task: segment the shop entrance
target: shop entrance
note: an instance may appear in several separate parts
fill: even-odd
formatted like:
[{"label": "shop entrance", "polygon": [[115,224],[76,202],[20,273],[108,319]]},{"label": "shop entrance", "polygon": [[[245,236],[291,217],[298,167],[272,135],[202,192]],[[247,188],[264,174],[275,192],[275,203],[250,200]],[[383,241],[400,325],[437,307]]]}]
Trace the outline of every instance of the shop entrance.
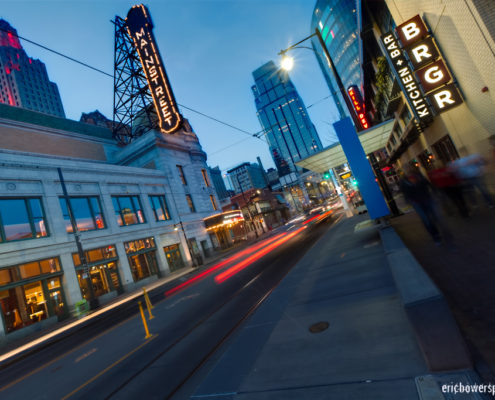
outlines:
[{"label": "shop entrance", "polygon": [[[104,264],[94,265],[89,268],[89,277],[92,284],[93,292],[95,297],[98,297],[115,290],[120,291],[121,287],[119,276],[117,270],[117,266],[116,262],[110,262]],[[86,278],[84,270],[78,270],[77,275],[79,283],[83,296],[87,300],[89,300],[88,280]]]},{"label": "shop entrance", "polygon": [[171,272],[178,270],[184,267],[185,265],[182,258],[180,250],[179,244],[175,244],[168,246],[164,247],[164,250],[169,266]]}]

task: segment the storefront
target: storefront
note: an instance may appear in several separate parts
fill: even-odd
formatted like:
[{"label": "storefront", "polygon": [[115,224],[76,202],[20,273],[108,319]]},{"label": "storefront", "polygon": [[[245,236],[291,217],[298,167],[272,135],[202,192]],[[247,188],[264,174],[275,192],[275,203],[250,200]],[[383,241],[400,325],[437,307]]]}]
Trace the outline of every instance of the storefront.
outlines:
[{"label": "storefront", "polygon": [[169,267],[170,271],[173,272],[182,268],[186,266],[182,258],[181,252],[180,249],[179,244],[172,244],[174,245],[167,246],[163,248]]},{"label": "storefront", "polygon": [[247,235],[244,218],[241,210],[233,210],[231,211],[227,211],[223,213],[214,215],[203,220],[206,228],[214,247],[223,249],[231,247],[236,243],[242,240],[245,240]]},{"label": "storefront", "polygon": [[[114,291],[121,293],[122,288],[117,266],[118,258],[114,244],[105,247],[92,249],[85,251],[86,258],[88,265],[89,280],[91,281],[94,296],[99,297]],[[82,295],[87,300],[91,299],[88,288],[88,276],[84,268],[81,264],[79,256],[76,252],[72,255],[77,276]]]},{"label": "storefront", "polygon": [[124,243],[125,248],[131,270],[132,275],[135,282],[149,277],[153,275],[161,276],[157,265],[156,252],[156,247],[154,237],[149,237]]},{"label": "storefront", "polygon": [[0,303],[5,333],[9,333],[54,316],[62,318],[66,315],[67,311],[64,293],[61,284],[63,272],[58,258],[51,258],[0,269]]}]

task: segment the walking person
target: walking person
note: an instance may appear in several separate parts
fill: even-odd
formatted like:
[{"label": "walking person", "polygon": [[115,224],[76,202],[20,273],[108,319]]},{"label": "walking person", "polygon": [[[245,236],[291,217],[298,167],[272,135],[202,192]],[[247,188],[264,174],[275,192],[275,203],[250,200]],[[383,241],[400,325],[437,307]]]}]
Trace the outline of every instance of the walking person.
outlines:
[{"label": "walking person", "polygon": [[478,190],[484,199],[487,205],[491,208],[495,207],[495,204],[492,197],[487,188],[484,179],[484,167],[487,163],[480,154],[476,153],[454,161],[450,165],[455,173],[462,181],[466,189],[470,192],[473,205],[478,205],[474,193],[474,189]]},{"label": "walking person", "polygon": [[425,177],[413,166],[407,166],[405,171],[399,183],[399,187],[403,194],[405,199],[415,210],[421,219],[426,229],[433,239],[436,245],[440,245],[441,241],[440,224],[434,199],[432,195],[431,185]]},{"label": "walking person", "polygon": [[465,218],[469,216],[469,212],[467,204],[465,200],[461,182],[452,169],[444,166],[433,170],[428,173],[428,177],[435,188],[445,195],[456,207],[460,215]]}]

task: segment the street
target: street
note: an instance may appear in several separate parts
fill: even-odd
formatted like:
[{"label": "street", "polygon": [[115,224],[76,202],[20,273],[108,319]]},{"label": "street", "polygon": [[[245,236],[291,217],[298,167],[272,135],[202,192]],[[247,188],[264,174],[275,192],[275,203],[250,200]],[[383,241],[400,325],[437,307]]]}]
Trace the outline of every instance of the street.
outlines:
[{"label": "street", "polygon": [[36,399],[71,398],[101,399],[106,398],[170,398],[180,388],[187,386],[187,382],[197,368],[203,365],[269,294],[278,283],[311,246],[331,225],[332,218],[300,223],[296,226],[287,226],[268,237],[216,264],[182,278],[177,282],[156,289],[149,294],[154,307],[151,311],[154,318],[147,320],[151,336],[147,340],[135,299],[59,341],[4,368],[1,375],[0,392],[3,399],[32,398]]}]

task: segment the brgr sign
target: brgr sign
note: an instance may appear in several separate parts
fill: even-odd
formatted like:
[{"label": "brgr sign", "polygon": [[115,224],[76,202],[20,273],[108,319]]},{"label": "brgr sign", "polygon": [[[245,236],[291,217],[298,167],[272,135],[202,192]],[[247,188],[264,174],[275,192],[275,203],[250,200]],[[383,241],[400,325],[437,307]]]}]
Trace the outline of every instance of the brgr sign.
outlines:
[{"label": "brgr sign", "polygon": [[139,5],[131,8],[127,15],[126,22],[128,33],[133,41],[141,62],[155,106],[159,121],[160,130],[165,133],[174,133],[180,126],[182,122],[182,117],[178,110],[176,102],[162,61],[152,32],[153,26],[149,13],[144,5]]},{"label": "brgr sign", "polygon": [[[452,77],[448,70],[434,41],[433,37],[429,35],[428,29],[419,15],[417,15],[397,27],[396,31],[398,39],[390,32],[382,36],[382,41],[407,95],[409,103],[420,121],[426,116],[428,106],[420,100],[421,96],[416,99],[411,98],[411,94],[416,95],[412,86],[419,85],[422,89],[422,94],[427,95],[428,102],[432,105],[437,113],[443,112],[462,103],[462,99],[456,85],[451,83]],[[407,60],[409,60],[413,70],[409,68]],[[417,109],[424,104],[426,108]],[[402,48],[399,48],[399,40]]]}]

